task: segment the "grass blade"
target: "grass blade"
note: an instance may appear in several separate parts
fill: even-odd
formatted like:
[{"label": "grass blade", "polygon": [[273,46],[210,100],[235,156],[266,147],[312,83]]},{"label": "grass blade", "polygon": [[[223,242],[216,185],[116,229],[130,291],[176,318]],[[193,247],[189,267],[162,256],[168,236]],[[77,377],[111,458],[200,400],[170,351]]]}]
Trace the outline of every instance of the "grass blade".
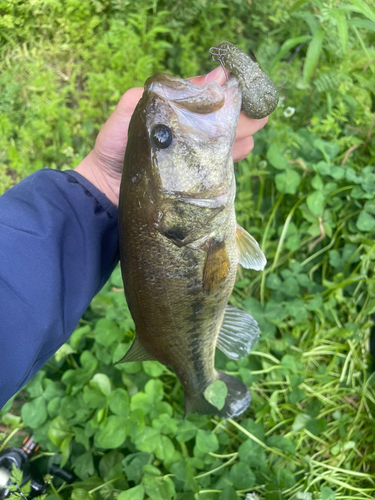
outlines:
[{"label": "grass blade", "polygon": [[318,62],[322,49],[323,42],[324,36],[324,32],[320,27],[314,35],[309,45],[306,56],[305,63],[303,69],[303,80],[306,85],[311,78]]},{"label": "grass blade", "polygon": [[277,55],[273,58],[269,65],[270,69],[271,68],[279,61],[294,47],[309,40],[311,40],[311,36],[307,35],[304,36],[296,37],[288,40],[284,42],[280,49],[280,50]]},{"label": "grass blade", "polygon": [[358,11],[371,21],[375,23],[375,12],[362,0],[349,0],[356,8],[357,6]]},{"label": "grass blade", "polygon": [[346,20],[342,12],[336,11],[335,10],[334,16],[335,18],[338,35],[343,53],[344,53],[345,55],[347,46],[348,40],[348,25]]}]

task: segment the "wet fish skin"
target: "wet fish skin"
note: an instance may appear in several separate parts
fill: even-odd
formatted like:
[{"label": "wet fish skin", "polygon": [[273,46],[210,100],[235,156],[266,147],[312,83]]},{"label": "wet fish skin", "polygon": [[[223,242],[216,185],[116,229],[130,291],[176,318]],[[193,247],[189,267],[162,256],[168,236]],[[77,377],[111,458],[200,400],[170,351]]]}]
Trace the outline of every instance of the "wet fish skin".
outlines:
[{"label": "wet fish skin", "polygon": [[[217,414],[224,417],[235,416],[243,412],[251,401],[246,385],[231,377],[214,369],[214,355],[227,304],[234,285],[238,261],[237,239],[238,235],[234,209],[235,183],[231,150],[234,141],[241,105],[241,92],[237,80],[233,78],[223,87],[213,82],[201,87],[180,79],[158,73],[146,81],[144,93],[131,118],[120,195],[120,252],[122,272],[127,302],[136,326],[136,340],[123,361],[155,359],[174,369],[185,390],[185,405],[187,412]],[[220,411],[205,400],[203,394],[208,385],[216,379],[222,379],[229,389],[225,407]],[[159,137],[168,136],[167,128],[171,130],[172,139],[166,148],[160,147]]]}]

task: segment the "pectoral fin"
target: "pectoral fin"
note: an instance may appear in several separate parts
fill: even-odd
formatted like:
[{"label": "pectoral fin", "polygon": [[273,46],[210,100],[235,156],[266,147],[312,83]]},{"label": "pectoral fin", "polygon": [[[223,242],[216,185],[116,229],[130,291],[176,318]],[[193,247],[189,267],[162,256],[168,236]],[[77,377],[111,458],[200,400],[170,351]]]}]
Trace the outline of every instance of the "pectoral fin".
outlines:
[{"label": "pectoral fin", "polygon": [[133,343],[130,348],[125,355],[125,356],[115,363],[116,364],[128,362],[141,361],[156,360],[144,347],[139,340],[137,336],[136,336]]},{"label": "pectoral fin", "polygon": [[248,269],[258,270],[263,270],[267,262],[267,261],[257,242],[247,231],[237,224],[236,235],[236,240],[238,255],[238,261],[241,266]]},{"label": "pectoral fin", "polygon": [[225,243],[225,241],[218,242],[212,239],[206,243],[207,247],[207,255],[203,271],[202,284],[203,282],[203,289],[206,294],[210,294],[219,288],[225,280],[228,274],[230,266],[230,263]]},{"label": "pectoral fin", "polygon": [[259,328],[257,323],[251,315],[233,306],[228,305],[225,310],[224,318],[217,342],[217,347],[231,359],[239,359],[249,354],[259,337]]}]

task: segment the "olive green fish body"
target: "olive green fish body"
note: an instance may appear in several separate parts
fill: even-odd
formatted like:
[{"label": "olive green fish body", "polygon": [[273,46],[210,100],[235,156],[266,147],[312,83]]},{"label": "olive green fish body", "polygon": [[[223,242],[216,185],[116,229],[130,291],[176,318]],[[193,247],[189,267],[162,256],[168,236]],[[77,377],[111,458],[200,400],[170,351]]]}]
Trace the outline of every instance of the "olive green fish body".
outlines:
[{"label": "olive green fish body", "polygon": [[[212,413],[227,417],[238,415],[246,409],[250,401],[248,389],[239,381],[214,369],[215,347],[219,347],[230,356],[236,358],[249,352],[249,348],[257,339],[258,329],[254,320],[244,312],[228,308],[227,304],[234,285],[238,262],[255,269],[257,264],[245,262],[249,245],[255,248],[255,259],[262,267],[264,256],[248,234],[236,225],[234,205],[235,191],[232,151],[241,105],[241,91],[236,80],[232,79],[221,88],[215,81],[199,87],[187,81],[160,74],[147,80],[142,98],[138,104],[130,122],[120,194],[120,257],[126,297],[136,328],[136,340],[122,361],[155,359],[174,369],[185,390],[185,406],[187,412]],[[223,409],[215,407],[205,400],[204,391],[216,379],[223,380],[229,390]],[[243,318],[247,328],[240,328]]]},{"label": "olive green fish body", "polygon": [[[127,235],[131,242],[132,249],[125,249],[126,266],[124,282],[129,303],[137,329],[137,337],[148,352],[160,362],[173,368],[183,385],[185,392],[189,394],[201,393],[215,377],[214,364],[214,354],[216,342],[225,309],[235,280],[237,261],[234,226],[228,226],[214,232],[205,243],[198,243],[196,248],[189,245],[178,247],[169,238],[155,230],[139,234],[131,230]],[[204,269],[210,247],[219,248],[218,252],[226,254],[219,264],[224,268],[218,282],[204,282]],[[235,214],[229,214],[229,223]],[[220,245],[215,242],[225,242]],[[221,271],[216,267],[215,272]]]},{"label": "olive green fish body", "polygon": [[260,69],[259,64],[255,62],[243,51],[234,45],[228,42],[221,42],[211,49],[211,54],[217,58],[237,79],[240,85],[242,92],[242,107],[246,114],[251,118],[260,119],[265,117],[272,113],[277,106],[279,97],[277,90],[269,77]]}]

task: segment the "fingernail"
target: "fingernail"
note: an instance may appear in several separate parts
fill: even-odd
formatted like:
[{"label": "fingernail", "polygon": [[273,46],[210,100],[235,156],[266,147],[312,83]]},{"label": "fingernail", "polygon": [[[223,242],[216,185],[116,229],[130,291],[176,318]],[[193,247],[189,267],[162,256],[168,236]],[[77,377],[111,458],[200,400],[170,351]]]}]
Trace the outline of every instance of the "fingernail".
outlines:
[{"label": "fingernail", "polygon": [[222,70],[221,66],[219,66],[205,76],[205,83],[207,83],[211,81],[216,80],[220,75],[223,70]]}]

